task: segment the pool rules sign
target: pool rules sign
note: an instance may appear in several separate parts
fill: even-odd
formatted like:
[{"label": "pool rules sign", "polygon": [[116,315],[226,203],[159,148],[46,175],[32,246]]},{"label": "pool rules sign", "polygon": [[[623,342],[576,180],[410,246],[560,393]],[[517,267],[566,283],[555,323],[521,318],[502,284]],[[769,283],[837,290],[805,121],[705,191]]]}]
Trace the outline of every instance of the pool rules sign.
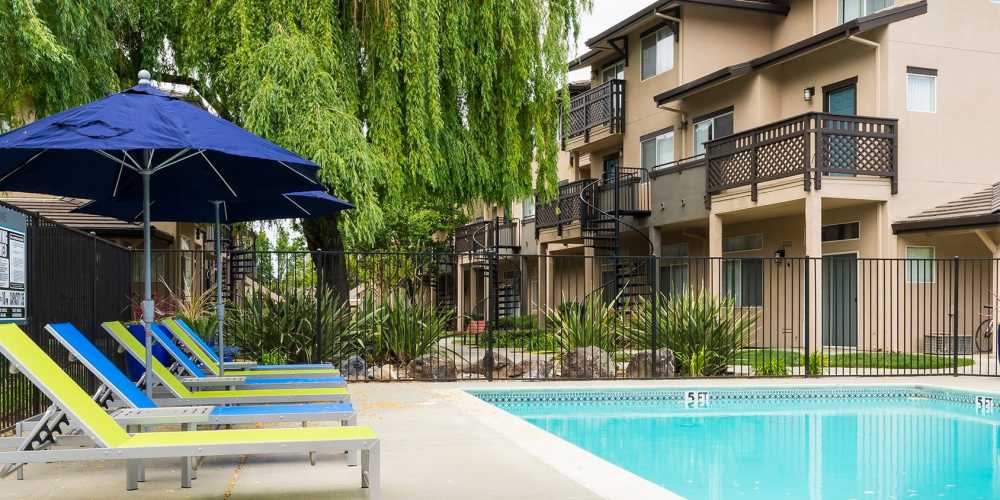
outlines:
[{"label": "pool rules sign", "polygon": [[25,219],[24,215],[16,211],[0,206],[0,322],[22,322],[26,321],[27,310],[26,305],[26,258]]}]

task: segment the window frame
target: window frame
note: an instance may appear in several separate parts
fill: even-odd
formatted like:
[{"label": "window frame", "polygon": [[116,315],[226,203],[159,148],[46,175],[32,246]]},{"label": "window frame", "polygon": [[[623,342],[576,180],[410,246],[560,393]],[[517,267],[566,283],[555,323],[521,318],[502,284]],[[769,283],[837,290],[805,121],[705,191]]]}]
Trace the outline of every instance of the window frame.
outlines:
[{"label": "window frame", "polygon": [[[676,33],[670,25],[664,24],[640,36],[639,44],[640,58],[640,81],[643,82],[670,71],[674,69],[676,65],[674,45],[676,45]],[[658,71],[656,68],[660,56],[658,48],[659,39],[655,39],[660,33],[665,31],[670,32],[666,36],[672,39],[670,44],[671,52],[670,56],[671,58],[670,66],[662,71]],[[654,43],[657,48],[656,53],[658,61],[654,61],[654,73],[648,76],[644,76],[643,72],[643,68],[645,61],[645,53],[643,49],[644,40],[654,36]]]},{"label": "window frame", "polygon": [[[692,121],[691,131],[692,135],[692,152],[694,157],[703,156],[707,154],[707,149],[704,148],[704,142],[699,144],[697,140],[697,129],[700,124],[711,122],[710,136],[705,143],[720,138],[715,136],[715,121],[720,118],[727,116],[732,116],[734,133],[735,135],[735,108],[731,106],[712,113],[699,117]],[[704,149],[699,154],[698,149],[700,145]]]},{"label": "window frame", "polygon": [[[905,284],[937,284],[937,268],[936,247],[932,245],[906,245],[905,249],[906,265],[904,272]],[[913,261],[926,261],[930,263],[930,281],[916,280],[911,279],[911,268],[910,266]],[[917,259],[909,257],[909,251],[912,249],[931,249],[931,256],[929,259],[925,258]]]},{"label": "window frame", "polygon": [[[735,307],[744,308],[763,308],[765,296],[764,285],[764,258],[724,258],[722,261],[722,290],[723,296],[733,298]],[[758,281],[759,295],[760,303],[748,304],[744,302],[743,292],[744,288],[742,280],[743,276],[743,265],[745,261],[755,261],[759,266]],[[731,290],[728,285],[727,272],[726,267],[734,264],[736,265],[735,272],[731,274],[736,278]]]},{"label": "window frame", "polygon": [[[763,232],[758,232],[756,233],[749,233],[736,235],[723,238],[723,252],[727,254],[757,251],[762,250],[765,244],[765,236]],[[751,237],[752,235],[760,238],[760,246],[754,248],[750,248],[735,250],[725,250],[726,244],[726,240],[730,240],[736,238],[740,238]]]},{"label": "window frame", "polygon": [[[616,79],[624,80],[625,78],[624,74],[625,72],[626,63],[625,59],[620,59],[602,67],[600,71],[600,79],[601,83],[605,83],[611,80]],[[605,73],[610,69],[615,69],[614,78],[606,78]],[[621,78],[616,77],[619,73],[618,69],[620,67]]]},{"label": "window frame", "polygon": [[[678,292],[689,290],[691,281],[690,276],[689,262],[690,258],[690,244],[686,241],[678,242],[661,245],[659,262],[660,282],[660,292],[669,297]],[[678,287],[672,278],[674,269],[683,270],[683,283]],[[675,255],[665,255],[664,248],[675,248],[679,250]],[[671,285],[664,291],[664,284]],[[666,280],[664,280],[664,272],[666,272]]]},{"label": "window frame", "polygon": [[[908,66],[906,70],[906,76],[905,80],[906,86],[906,108],[907,112],[934,114],[937,113],[938,96],[937,87],[938,73],[936,69],[922,68]],[[932,86],[932,97],[930,110],[914,109],[911,104],[912,102],[910,94],[910,81],[911,77],[930,79]]]},{"label": "window frame", "polygon": [[[535,198],[532,196],[528,196],[521,199],[521,208],[522,212],[521,217],[524,220],[534,220],[536,211]],[[530,215],[528,214],[527,207],[531,207]]]},{"label": "window frame", "polygon": [[821,243],[834,243],[854,241],[860,241],[862,238],[862,229],[860,220],[852,220],[848,221],[836,223],[821,225],[821,240],[822,238],[822,229],[829,227],[856,224],[858,228],[857,232],[858,236],[855,238],[842,239],[830,240],[822,240]]},{"label": "window frame", "polygon": [[[843,24],[859,18],[867,16],[879,11],[895,6],[895,0],[890,0],[890,2],[887,6],[877,10],[869,11],[869,2],[872,0],[838,0],[838,16],[839,24]],[[845,20],[845,5],[847,1],[857,2],[860,8],[858,16],[854,18]]]},{"label": "window frame", "polygon": [[644,135],[640,137],[640,165],[644,168],[645,163],[644,158],[644,150],[643,146],[648,142],[653,141],[654,145],[654,155],[658,157],[659,147],[659,140],[665,136],[669,135],[672,143],[671,152],[673,156],[664,162],[659,162],[658,158],[654,158],[654,162],[647,170],[652,171],[660,167],[672,163],[676,160],[676,136],[673,127],[668,127]]}]

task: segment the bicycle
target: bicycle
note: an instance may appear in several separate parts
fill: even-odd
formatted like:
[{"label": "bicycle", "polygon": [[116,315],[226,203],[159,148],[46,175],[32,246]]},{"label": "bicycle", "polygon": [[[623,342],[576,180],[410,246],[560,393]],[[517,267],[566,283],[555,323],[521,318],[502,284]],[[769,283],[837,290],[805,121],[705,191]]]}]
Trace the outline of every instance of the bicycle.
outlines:
[{"label": "bicycle", "polygon": [[983,318],[976,331],[975,338],[975,346],[978,352],[985,353],[991,353],[993,349],[993,336],[994,332],[993,307],[989,305],[983,306],[984,312],[979,315]]}]

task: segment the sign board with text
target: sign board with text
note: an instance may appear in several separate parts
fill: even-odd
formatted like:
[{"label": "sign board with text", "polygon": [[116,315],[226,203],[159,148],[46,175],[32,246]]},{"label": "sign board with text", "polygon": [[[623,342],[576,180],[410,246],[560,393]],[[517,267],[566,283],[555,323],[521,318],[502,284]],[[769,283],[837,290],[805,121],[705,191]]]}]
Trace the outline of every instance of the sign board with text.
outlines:
[{"label": "sign board with text", "polygon": [[0,323],[12,322],[25,323],[27,315],[26,276],[27,272],[26,243],[26,220],[24,215],[14,210],[0,206]]}]

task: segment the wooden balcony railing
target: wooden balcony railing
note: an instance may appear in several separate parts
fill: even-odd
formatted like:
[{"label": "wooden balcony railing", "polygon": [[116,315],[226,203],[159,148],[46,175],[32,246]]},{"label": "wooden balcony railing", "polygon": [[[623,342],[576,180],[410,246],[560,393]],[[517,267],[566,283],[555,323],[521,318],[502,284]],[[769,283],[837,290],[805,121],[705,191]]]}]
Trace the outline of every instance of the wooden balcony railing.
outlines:
[{"label": "wooden balcony railing", "polygon": [[898,155],[897,120],[893,119],[813,113],[808,113],[771,124],[759,127],[706,143],[706,190],[709,195],[734,187],[751,186],[751,199],[757,200],[758,183],[798,175],[802,176],[805,190],[821,188],[823,177],[828,175],[885,177],[890,179],[892,194],[897,192],[897,169]]},{"label": "wooden balcony railing", "polygon": [[[561,230],[562,226],[580,222],[581,218],[587,214],[588,202],[592,211],[621,216],[636,215],[648,215],[651,205],[649,175],[644,168],[619,168],[615,177],[597,182],[593,179],[584,179],[560,186],[558,198],[547,203],[537,203],[535,220],[536,234],[543,229],[555,227]],[[583,202],[581,196],[587,198],[587,203]]]},{"label": "wooden balcony railing", "polygon": [[592,179],[584,179],[559,186],[559,193],[555,200],[543,203],[536,200],[535,228],[537,233],[543,229],[555,227],[561,229],[561,227],[579,220],[582,213],[582,203],[579,195],[585,187],[593,181]]},{"label": "wooden balcony railing", "polygon": [[563,140],[583,135],[589,140],[590,129],[597,126],[607,126],[612,134],[619,134],[624,132],[625,123],[624,118],[624,102],[625,80],[615,79],[606,82],[590,90],[575,96],[571,100],[569,114],[563,117],[562,126]]}]

